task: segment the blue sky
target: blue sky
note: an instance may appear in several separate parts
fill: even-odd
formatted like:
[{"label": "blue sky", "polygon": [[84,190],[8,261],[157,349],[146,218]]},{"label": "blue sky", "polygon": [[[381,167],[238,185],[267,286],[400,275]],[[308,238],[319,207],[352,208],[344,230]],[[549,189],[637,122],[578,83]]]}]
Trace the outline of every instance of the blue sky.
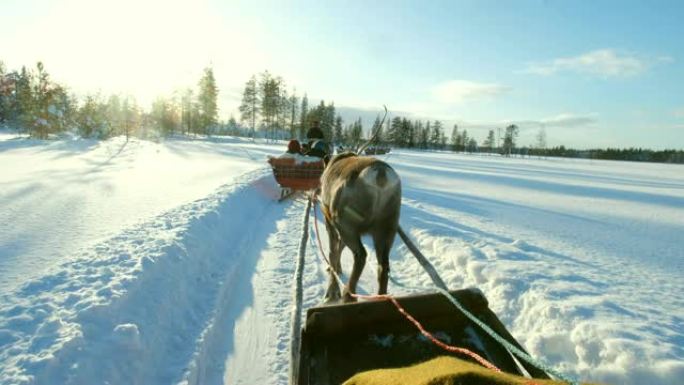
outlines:
[{"label": "blue sky", "polygon": [[546,130],[549,144],[582,147],[607,146],[632,146],[657,148],[684,147],[684,2],[588,1],[359,1],[245,2],[172,0],[168,1],[4,0],[0,6],[0,57],[11,69],[42,59],[54,77],[81,93],[97,91],[131,93],[144,102],[180,87],[194,85],[204,65],[213,65],[222,94],[220,109],[224,117],[236,112],[242,86],[250,75],[266,69],[284,78],[287,84],[314,99],[334,100],[337,106],[344,106],[348,120],[355,114],[372,117],[385,103],[393,114],[443,120],[449,128],[455,123],[482,139],[489,129],[516,122],[521,128],[521,143],[531,143],[541,126]]}]

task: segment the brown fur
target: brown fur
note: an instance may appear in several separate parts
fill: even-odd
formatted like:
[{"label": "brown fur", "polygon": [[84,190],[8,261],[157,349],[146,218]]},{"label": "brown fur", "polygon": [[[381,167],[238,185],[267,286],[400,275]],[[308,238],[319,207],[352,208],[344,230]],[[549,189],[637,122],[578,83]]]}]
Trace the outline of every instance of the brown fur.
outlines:
[{"label": "brown fur", "polygon": [[[354,265],[345,292],[344,301],[352,300],[351,293],[355,293],[358,280],[365,264],[367,254],[360,237],[366,233],[372,236],[378,262],[378,294],[386,294],[389,269],[389,254],[398,228],[401,200],[401,184],[395,171],[387,164],[373,157],[357,156],[351,153],[334,156],[327,165],[321,179],[321,201],[330,243],[330,262],[336,273],[341,273],[340,255],[345,246],[350,248],[354,255]],[[326,296],[327,301],[340,298],[339,288],[331,270],[329,287]]]}]

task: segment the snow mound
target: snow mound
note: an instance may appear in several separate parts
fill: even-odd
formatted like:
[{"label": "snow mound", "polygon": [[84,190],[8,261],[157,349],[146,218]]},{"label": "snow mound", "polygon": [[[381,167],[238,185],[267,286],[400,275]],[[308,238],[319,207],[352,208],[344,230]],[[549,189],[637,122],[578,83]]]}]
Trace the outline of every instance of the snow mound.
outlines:
[{"label": "snow mound", "polygon": [[178,382],[201,344],[202,335],[212,321],[226,280],[243,255],[232,247],[243,237],[244,226],[257,226],[260,215],[272,202],[277,190],[268,172],[262,169],[244,175],[235,182],[224,186],[208,197],[177,208],[101,243],[53,269],[50,274],[27,282],[15,292],[2,294],[0,313],[0,383],[90,383],[94,382],[165,384]]}]

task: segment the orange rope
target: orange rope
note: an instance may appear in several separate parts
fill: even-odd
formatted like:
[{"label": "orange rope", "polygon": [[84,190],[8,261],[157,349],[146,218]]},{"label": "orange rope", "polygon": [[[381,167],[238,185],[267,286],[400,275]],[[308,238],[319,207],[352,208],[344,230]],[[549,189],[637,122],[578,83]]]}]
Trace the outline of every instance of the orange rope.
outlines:
[{"label": "orange rope", "polygon": [[354,298],[373,299],[383,299],[391,301],[401,314],[405,316],[410,322],[412,322],[421,333],[432,342],[443,349],[453,353],[458,353],[466,355],[472,358],[485,367],[496,372],[501,372],[500,369],[473,351],[463,348],[447,344],[441,341],[425,329],[419,321],[418,321],[401,306],[395,297],[388,295],[365,295],[351,294]]}]

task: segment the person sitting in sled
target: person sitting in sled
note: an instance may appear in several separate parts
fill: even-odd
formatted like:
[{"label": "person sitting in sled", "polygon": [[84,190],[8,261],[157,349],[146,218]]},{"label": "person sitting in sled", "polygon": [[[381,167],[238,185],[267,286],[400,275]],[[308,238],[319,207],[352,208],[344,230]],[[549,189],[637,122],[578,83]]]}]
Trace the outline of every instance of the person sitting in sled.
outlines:
[{"label": "person sitting in sled", "polygon": [[318,120],[314,120],[313,122],[312,120],[312,125],[307,132],[306,137],[310,145],[313,141],[318,140],[324,140],[324,136],[323,132],[320,127],[319,121]]},{"label": "person sitting in sled", "polygon": [[309,154],[304,152],[301,145],[299,141],[295,139],[293,139],[288,142],[287,151],[276,158],[281,159],[294,159],[295,164],[312,163],[320,162],[322,157],[314,155]]},{"label": "person sitting in sled", "polygon": [[308,149],[305,153],[310,156],[318,157],[324,159],[329,158],[330,150],[328,145],[325,140],[323,132],[320,128],[319,122],[318,120],[314,120],[311,127],[307,132],[308,145]]},{"label": "person sitting in sled", "polygon": [[291,154],[302,154],[300,142],[295,139],[293,139],[288,142],[287,150],[286,153]]},{"label": "person sitting in sled", "polygon": [[328,154],[328,150],[327,145],[323,140],[315,140],[317,141],[310,142],[310,148],[306,155],[311,156],[319,157],[320,158],[324,158],[329,155]]},{"label": "person sitting in sled", "polygon": [[302,151],[301,146],[299,141],[295,139],[291,139],[288,143],[286,152],[277,157],[281,159],[288,158],[298,159],[297,158],[302,155]]}]

